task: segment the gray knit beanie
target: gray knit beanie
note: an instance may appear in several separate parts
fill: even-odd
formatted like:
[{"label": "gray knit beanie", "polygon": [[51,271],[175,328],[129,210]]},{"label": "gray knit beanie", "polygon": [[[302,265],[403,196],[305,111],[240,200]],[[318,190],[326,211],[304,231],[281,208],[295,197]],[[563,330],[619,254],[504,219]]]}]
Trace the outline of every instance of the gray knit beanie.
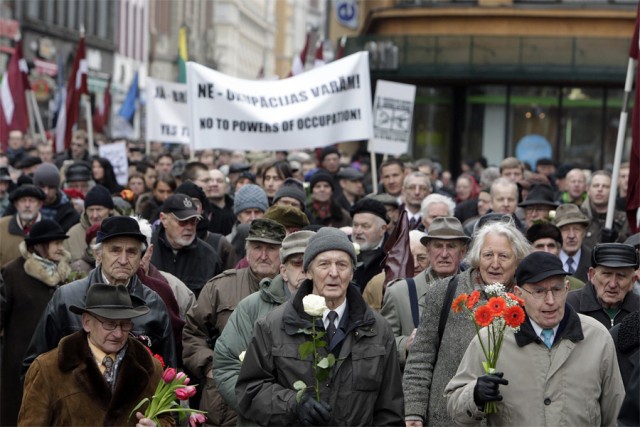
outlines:
[{"label": "gray knit beanie", "polygon": [[309,265],[314,258],[320,253],[333,250],[338,250],[346,252],[351,258],[355,266],[357,259],[355,249],[352,243],[344,232],[336,228],[330,227],[323,227],[313,236],[309,240],[303,259],[303,268],[306,272]]},{"label": "gray knit beanie", "polygon": [[294,178],[289,177],[285,179],[285,180],[281,186],[277,191],[273,200],[275,204],[278,200],[283,197],[289,197],[294,199],[300,202],[303,212],[306,202],[306,194],[303,187],[302,183]]},{"label": "gray knit beanie", "polygon": [[240,190],[236,193],[234,203],[234,214],[237,214],[247,209],[255,208],[265,212],[268,208],[268,200],[265,191],[257,185],[253,184],[249,184],[240,188]]},{"label": "gray knit beanie", "polygon": [[48,163],[42,163],[36,170],[34,174],[33,181],[34,185],[40,187],[59,188],[61,179],[59,170],[54,164]]}]

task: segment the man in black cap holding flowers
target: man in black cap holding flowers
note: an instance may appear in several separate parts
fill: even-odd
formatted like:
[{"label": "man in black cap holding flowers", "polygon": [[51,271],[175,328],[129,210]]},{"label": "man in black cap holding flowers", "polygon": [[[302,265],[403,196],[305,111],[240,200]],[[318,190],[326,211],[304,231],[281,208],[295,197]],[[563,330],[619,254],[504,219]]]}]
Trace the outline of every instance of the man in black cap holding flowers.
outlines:
[{"label": "man in black cap holding flowers", "polygon": [[[489,425],[614,425],[625,394],[612,339],[606,328],[592,318],[578,314],[566,302],[569,285],[560,258],[545,252],[534,252],[523,259],[516,271],[515,295],[524,301],[526,316],[519,329],[505,331],[495,372],[488,375],[483,369],[484,353],[477,336],[470,343],[455,375],[445,389],[448,413],[458,425],[476,425],[486,417]],[[497,413],[486,414],[483,408],[489,402],[497,402]],[[481,330],[486,343],[485,330]]]},{"label": "man in black cap holding flowers", "polygon": [[161,355],[169,366],[177,366],[176,351],[173,334],[166,306],[157,294],[139,281],[136,275],[143,253],[146,248],[146,237],[141,232],[137,221],[129,217],[116,216],[104,219],[97,234],[95,251],[97,266],[87,277],[65,285],[56,290],[48,304],[36,328],[22,366],[25,371],[37,356],[56,347],[62,338],[83,328],[81,317],[70,313],[68,308],[72,305],[80,306],[84,303],[89,289],[97,283],[106,283],[110,285],[124,285],[129,293],[144,301],[150,309],[148,313],[135,319],[130,333],[137,337],[150,347],[153,352]]},{"label": "man in black cap holding flowers", "polygon": [[[130,295],[125,286],[96,283],[89,288],[85,302],[79,305],[70,305],[69,310],[81,318],[82,329],[62,339],[56,349],[39,356],[30,367],[26,375],[23,401],[18,420],[18,425],[132,425],[134,421],[128,417],[137,404],[144,398],[151,398],[162,376],[162,366],[139,341],[128,335],[134,327],[132,319],[147,315],[151,309],[135,296]],[[154,422],[137,412],[138,426],[155,426]],[[167,413],[166,424],[170,424],[172,420]]]}]

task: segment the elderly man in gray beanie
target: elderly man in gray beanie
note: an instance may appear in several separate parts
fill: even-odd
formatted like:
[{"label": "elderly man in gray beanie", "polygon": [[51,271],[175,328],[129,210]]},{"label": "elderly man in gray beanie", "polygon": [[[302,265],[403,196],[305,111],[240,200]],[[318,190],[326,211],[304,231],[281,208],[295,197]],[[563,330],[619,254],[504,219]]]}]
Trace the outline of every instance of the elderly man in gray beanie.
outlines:
[{"label": "elderly man in gray beanie", "polygon": [[[310,238],[302,261],[307,278],[292,298],[256,323],[253,339],[246,352],[236,385],[238,407],[244,417],[263,425],[401,425],[403,421],[403,400],[401,378],[394,336],[390,326],[380,315],[369,308],[352,281],[356,259],[354,247],[343,231],[325,226]],[[302,381],[308,385],[316,384],[312,355],[301,361],[299,347],[312,339],[308,334],[315,320],[317,330],[324,331],[322,339],[328,344],[318,348],[319,360],[332,354],[336,361],[327,379],[318,385],[317,394],[311,385],[298,400],[295,381]],[[321,317],[313,317],[305,311],[303,299],[311,294],[324,297],[326,308]]]}]

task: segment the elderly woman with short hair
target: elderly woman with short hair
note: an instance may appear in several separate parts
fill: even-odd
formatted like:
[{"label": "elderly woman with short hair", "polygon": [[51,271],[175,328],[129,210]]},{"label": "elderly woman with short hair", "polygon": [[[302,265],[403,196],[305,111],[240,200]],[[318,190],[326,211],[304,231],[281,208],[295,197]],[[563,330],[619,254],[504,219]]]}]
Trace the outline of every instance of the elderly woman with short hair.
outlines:
[{"label": "elderly woman with short hair", "polygon": [[[417,333],[406,363],[403,384],[405,403],[405,420],[407,426],[420,426],[425,424],[431,426],[454,424],[447,412],[446,400],[443,396],[445,386],[454,375],[469,343],[476,334],[473,324],[464,316],[449,313],[452,301],[460,294],[472,292],[476,289],[482,291],[486,285],[498,282],[503,284],[509,289],[513,287],[516,267],[523,258],[531,252],[532,248],[526,239],[512,223],[500,222],[493,222],[487,224],[477,231],[466,258],[469,268],[453,277],[435,282],[428,290],[425,296],[425,306]],[[487,297],[481,291],[482,299]]]}]

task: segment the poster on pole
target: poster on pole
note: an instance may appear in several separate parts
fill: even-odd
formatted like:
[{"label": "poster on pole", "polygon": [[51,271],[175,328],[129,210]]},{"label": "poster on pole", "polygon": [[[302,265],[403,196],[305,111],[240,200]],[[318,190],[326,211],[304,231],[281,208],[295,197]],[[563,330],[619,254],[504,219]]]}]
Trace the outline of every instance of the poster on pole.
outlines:
[{"label": "poster on pole", "polygon": [[272,81],[244,80],[226,75],[193,62],[187,63],[187,72],[190,128],[194,149],[220,148],[243,150],[288,150],[320,147],[340,142],[368,139],[372,136],[371,92],[367,52],[360,52],[284,80]]},{"label": "poster on pole", "polygon": [[117,142],[101,145],[99,147],[99,156],[109,160],[113,167],[117,182],[123,186],[127,186],[128,174],[128,163],[126,142]]},{"label": "poster on pole", "polygon": [[146,119],[146,137],[148,141],[153,141],[190,144],[188,116],[189,112],[187,98],[187,84],[181,83],[169,82],[151,78],[147,78],[146,91],[147,108]]},{"label": "poster on pole", "polygon": [[411,133],[416,86],[381,80],[377,80],[376,91],[373,104],[374,117],[373,130],[374,135],[368,145],[368,151],[397,156],[408,152]]}]

